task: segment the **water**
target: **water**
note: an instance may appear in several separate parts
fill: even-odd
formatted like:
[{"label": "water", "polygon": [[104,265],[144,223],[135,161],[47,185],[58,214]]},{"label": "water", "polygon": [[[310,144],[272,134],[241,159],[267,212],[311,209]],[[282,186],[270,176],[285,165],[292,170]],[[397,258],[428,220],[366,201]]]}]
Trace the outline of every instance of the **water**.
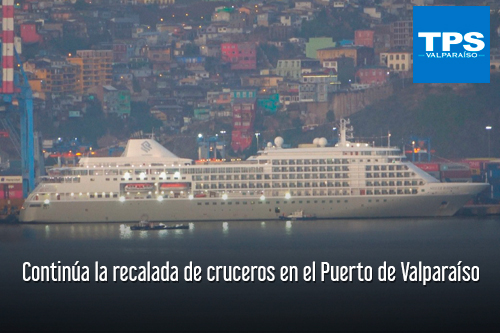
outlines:
[{"label": "water", "polygon": [[[191,224],[191,230],[145,231],[132,231],[118,224],[0,225],[0,319],[2,330],[63,331],[134,331],[168,330],[246,331],[383,330],[408,331],[437,330],[494,331],[500,324],[500,263],[500,218],[442,218],[436,219],[342,220],[332,221],[211,222]],[[111,269],[112,265],[140,266],[151,260],[152,265],[164,265],[167,260],[181,269],[191,261],[203,268],[203,283],[153,283],[93,282],[94,261]],[[280,265],[296,265],[299,269],[299,282],[210,283],[206,281],[206,268],[210,265],[252,265],[275,266],[278,281]],[[475,265],[480,267],[480,281],[476,283],[431,283],[424,287],[421,283],[403,283],[399,262],[417,264],[420,260],[426,265]],[[323,261],[336,265],[369,265],[374,267],[374,281],[370,283],[341,283],[325,282],[307,283],[302,280],[302,268],[314,261],[318,264]],[[27,261],[34,265],[48,265],[58,261],[71,266],[77,261],[90,267],[90,283],[25,283],[22,279],[22,264]],[[389,284],[376,281],[376,268],[384,262],[397,267],[397,282]]]}]

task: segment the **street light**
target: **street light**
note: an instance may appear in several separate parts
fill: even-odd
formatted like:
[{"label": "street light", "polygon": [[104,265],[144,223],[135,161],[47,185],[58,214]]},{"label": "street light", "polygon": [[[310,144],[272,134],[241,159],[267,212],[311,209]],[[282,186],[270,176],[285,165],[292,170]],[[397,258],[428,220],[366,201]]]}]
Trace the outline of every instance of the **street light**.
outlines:
[{"label": "street light", "polygon": [[488,157],[490,157],[491,148],[490,141],[490,134],[492,127],[493,126],[486,126],[485,128],[488,134]]},{"label": "street light", "polygon": [[415,141],[412,141],[412,162],[415,162]]},{"label": "street light", "polygon": [[261,133],[258,132],[256,133],[255,134],[257,142],[257,150],[259,150],[259,137]]}]

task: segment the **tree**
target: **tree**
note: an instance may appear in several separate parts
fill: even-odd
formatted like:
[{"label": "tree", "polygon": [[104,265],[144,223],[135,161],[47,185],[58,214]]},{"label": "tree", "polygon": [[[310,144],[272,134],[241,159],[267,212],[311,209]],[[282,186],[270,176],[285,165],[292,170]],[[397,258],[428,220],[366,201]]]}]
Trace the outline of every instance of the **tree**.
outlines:
[{"label": "tree", "polygon": [[328,122],[334,122],[335,120],[335,115],[333,111],[334,110],[328,110],[326,114],[326,118]]},{"label": "tree", "polygon": [[90,8],[90,4],[89,4],[83,0],[77,0],[74,5],[74,9],[77,11],[79,11],[86,10]]},{"label": "tree", "polygon": [[139,93],[137,92],[141,92],[141,87],[140,83],[136,77],[134,76],[132,80],[132,83],[133,91]]}]

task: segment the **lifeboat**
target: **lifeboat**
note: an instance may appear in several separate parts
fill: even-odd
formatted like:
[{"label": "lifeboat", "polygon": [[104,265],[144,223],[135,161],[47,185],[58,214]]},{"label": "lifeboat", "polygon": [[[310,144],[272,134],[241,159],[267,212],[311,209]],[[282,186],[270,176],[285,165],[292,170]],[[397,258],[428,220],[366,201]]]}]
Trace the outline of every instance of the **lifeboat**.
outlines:
[{"label": "lifeboat", "polygon": [[146,183],[136,183],[134,184],[128,184],[125,186],[125,190],[128,191],[149,191],[154,190],[154,184]]},{"label": "lifeboat", "polygon": [[180,190],[188,188],[189,183],[163,183],[161,184],[160,185],[160,189],[165,190],[174,190],[178,189]]}]

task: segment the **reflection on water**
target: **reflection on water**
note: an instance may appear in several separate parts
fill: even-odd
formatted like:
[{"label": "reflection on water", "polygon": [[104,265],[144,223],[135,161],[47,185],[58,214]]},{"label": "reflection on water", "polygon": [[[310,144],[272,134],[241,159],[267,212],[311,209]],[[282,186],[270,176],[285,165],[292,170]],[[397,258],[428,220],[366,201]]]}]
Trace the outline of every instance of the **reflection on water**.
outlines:
[{"label": "reflection on water", "polygon": [[223,233],[226,237],[229,231],[229,226],[228,222],[223,222],[222,226],[223,232]]},{"label": "reflection on water", "polygon": [[222,222],[222,229],[220,222],[189,222],[189,230],[172,230],[134,231],[130,229],[130,225],[114,223],[85,223],[63,224],[32,224],[0,225],[0,241],[19,241],[36,238],[49,240],[66,239],[105,239],[138,240],[198,237],[200,233],[209,232],[215,234],[219,233],[224,237],[229,236],[229,228],[231,228],[231,234],[262,233],[287,236],[316,233],[353,234],[394,232],[392,233],[428,230],[454,230],[459,222],[468,228],[479,222],[498,226],[495,218],[488,219],[468,218],[443,218],[439,219],[392,219],[384,220],[380,219],[366,220],[326,220],[304,221],[246,221]]},{"label": "reflection on water", "polygon": [[286,229],[286,233],[287,235],[291,235],[292,231],[292,221],[286,221],[285,227]]},{"label": "reflection on water", "polygon": [[[132,231],[129,226],[123,224],[121,225],[120,226],[120,239],[130,239],[132,236]],[[72,228],[72,235],[74,235],[74,231],[75,227],[73,225]]]},{"label": "reflection on water", "polygon": [[[437,320],[439,325],[447,325],[452,322],[469,324],[467,331],[484,332],[480,323],[497,323],[500,267],[497,263],[500,250],[500,219],[491,218],[388,219],[356,220],[272,221],[226,221],[189,223],[190,230],[132,231],[129,224],[109,223],[0,225],[0,253],[4,254],[0,271],[0,312],[12,325],[33,324],[29,331],[38,331],[41,324],[65,322],[72,330],[93,331],[96,323],[109,320],[117,331],[152,331],[147,323],[157,323],[174,331],[189,331],[186,325],[195,321],[201,325],[196,331],[220,328],[220,324],[232,318],[236,324],[226,331],[293,331],[293,325],[299,331],[326,331],[343,323],[339,330],[350,330],[357,321],[367,325],[397,321],[393,331],[425,331],[413,325],[428,318]],[[72,265],[77,261],[92,268],[96,261],[110,269],[114,266],[142,266],[148,263],[161,266],[168,262],[181,268],[191,263],[204,269],[209,266],[233,267],[238,266],[276,266],[276,283],[210,283],[205,280],[201,283],[109,283],[69,284],[49,283],[25,283],[21,278],[22,262],[30,262],[35,265],[48,265],[60,261],[65,265]],[[425,287],[418,283],[403,283],[400,270],[395,284],[377,283],[320,283],[320,263],[327,262],[331,265],[372,265],[375,281],[376,267],[386,262],[399,268],[402,261],[417,265],[420,261],[426,265],[476,265],[481,269],[481,283],[434,283]],[[300,270],[316,262],[317,283],[278,283],[279,267],[295,265]],[[249,327],[248,323],[260,321],[266,324],[266,319],[277,324],[272,327]],[[309,325],[322,322],[327,329],[319,330]],[[85,314],[87,326],[81,329],[81,314]],[[442,331],[443,326],[432,326],[433,331]],[[2,320],[2,331],[9,331]],[[236,303],[235,296],[245,301]],[[368,332],[371,326],[359,330]],[[172,327],[174,321],[182,325]]]}]

